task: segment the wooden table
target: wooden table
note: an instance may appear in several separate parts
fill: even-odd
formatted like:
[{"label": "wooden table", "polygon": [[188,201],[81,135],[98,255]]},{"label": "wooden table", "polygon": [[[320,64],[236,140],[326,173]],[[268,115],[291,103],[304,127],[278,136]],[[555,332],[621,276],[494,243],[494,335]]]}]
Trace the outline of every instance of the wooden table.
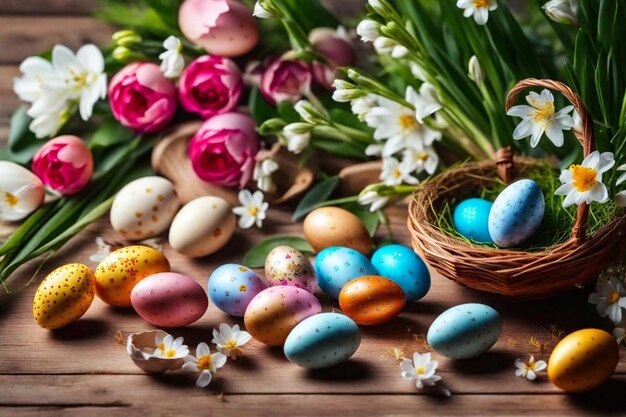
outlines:
[{"label": "wooden table", "polygon": [[[55,416],[241,416],[264,416],[481,415],[626,415],[626,362],[622,360],[613,379],[599,390],[583,395],[566,395],[550,384],[544,373],[535,384],[515,376],[514,360],[531,352],[545,361],[560,334],[585,327],[609,328],[586,302],[588,291],[579,290],[546,302],[517,302],[463,288],[433,273],[431,291],[421,302],[409,304],[398,318],[383,326],[362,329],[363,342],[352,360],[329,370],[307,371],[287,362],[280,349],[269,348],[253,340],[247,347],[244,359],[227,363],[207,390],[194,388],[194,376],[180,372],[154,376],[144,375],[129,359],[118,336],[153,328],[130,310],[110,308],[98,299],[82,319],[70,327],[52,333],[36,326],[31,314],[31,301],[38,282],[56,266],[69,262],[90,263],[87,256],[95,250],[95,236],[117,239],[110,229],[107,219],[102,219],[67,245],[61,252],[51,257],[28,288],[0,296],[0,417]],[[22,59],[59,42],[75,47],[87,41],[105,44],[112,30],[86,16],[93,5],[83,0],[2,0],[0,22],[0,139],[5,142],[9,114],[18,103],[12,92],[12,78],[18,74],[17,66]],[[483,302],[496,308],[504,318],[504,333],[492,351],[473,360],[453,361],[437,355],[443,380],[454,395],[445,398],[417,390],[413,384],[401,378],[396,353],[426,352],[424,336],[435,317],[450,306],[467,302]],[[204,286],[211,271],[220,263],[240,261],[243,251],[265,236],[280,234],[302,234],[301,225],[292,223],[287,210],[272,209],[262,231],[239,231],[221,253],[202,259],[189,259],[165,249],[174,270],[193,276]],[[211,330],[223,322],[234,324],[242,321],[226,316],[211,305],[206,315],[192,326],[171,331],[175,336],[183,336],[189,345],[211,340]],[[399,243],[410,243],[405,224],[406,208],[400,207],[389,210],[394,236]],[[36,273],[37,261],[17,272],[8,284],[13,289],[23,286]],[[326,312],[337,305],[320,294]]]}]

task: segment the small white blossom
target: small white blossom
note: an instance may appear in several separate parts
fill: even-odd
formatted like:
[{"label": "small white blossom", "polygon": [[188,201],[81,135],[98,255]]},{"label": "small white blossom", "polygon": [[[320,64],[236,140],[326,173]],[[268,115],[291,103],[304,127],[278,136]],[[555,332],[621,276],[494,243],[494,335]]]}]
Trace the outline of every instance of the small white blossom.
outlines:
[{"label": "small white blossom", "polygon": [[180,76],[185,67],[185,60],[182,53],[183,49],[180,39],[172,35],[167,38],[163,43],[163,46],[166,50],[159,55],[159,59],[162,61],[160,67],[161,70],[167,78],[176,78]]},{"label": "small white blossom", "polygon": [[384,207],[389,201],[391,197],[383,196],[379,195],[377,192],[372,190],[373,191],[368,191],[360,195],[359,194],[358,203],[365,206],[370,204],[370,211],[374,212]]},{"label": "small white blossom", "polygon": [[212,379],[212,376],[216,373],[219,368],[223,367],[227,360],[227,357],[223,354],[219,352],[211,354],[210,349],[206,343],[202,342],[196,347],[196,356],[189,355],[185,357],[185,362],[182,369],[187,372],[200,373],[196,382],[196,386],[202,388],[208,386]]},{"label": "small white blossom", "polygon": [[434,148],[430,146],[426,146],[423,150],[418,150],[409,148],[404,151],[402,163],[407,164],[412,172],[420,172],[425,171],[431,176],[436,170],[439,163],[439,157]]},{"label": "small white blossom", "polygon": [[474,17],[474,21],[479,25],[485,25],[488,21],[489,16],[489,12],[496,10],[498,6],[496,0],[457,0],[457,7],[464,9],[463,15],[466,17]]},{"label": "small white blossom", "polygon": [[402,45],[398,44],[397,42],[392,39],[380,36],[374,40],[373,44],[376,52],[382,55],[386,55],[388,54],[397,59],[402,58],[408,54],[408,49]]},{"label": "small white blossom", "polygon": [[46,80],[56,80],[58,76],[50,62],[42,57],[33,56],[27,58],[20,64],[19,69],[22,74],[22,76],[14,80],[13,88],[16,95],[23,101],[28,103],[32,103],[38,100],[41,96],[44,90]]},{"label": "small white blossom", "polygon": [[333,86],[335,90],[332,96],[333,100],[339,102],[349,102],[353,100],[357,99],[363,96],[365,94],[357,88],[357,86],[345,80],[341,79],[335,79],[333,82]]},{"label": "small white blossom", "polygon": [[377,96],[373,94],[368,94],[358,98],[351,101],[351,109],[352,113],[358,116],[362,120],[372,108],[376,106],[377,102]]},{"label": "small white blossom", "polygon": [[431,359],[431,353],[418,354],[416,351],[413,356],[413,361],[403,357],[400,367],[402,371],[401,375],[404,378],[415,382],[417,388],[422,389],[426,386],[433,386],[441,380],[441,376],[437,375],[438,361]]},{"label": "small white blossom", "polygon": [[525,378],[531,381],[535,380],[538,372],[544,371],[547,367],[547,363],[542,360],[536,361],[533,355],[531,355],[527,363],[518,358],[515,362],[516,369],[515,374],[516,376]]},{"label": "small white blossom", "polygon": [[416,118],[419,123],[423,123],[425,118],[435,113],[443,107],[438,97],[436,88],[431,83],[425,82],[421,85],[418,94],[410,85],[406,90],[406,100],[415,107],[415,112]]},{"label": "small white blossom", "polygon": [[400,185],[404,183],[414,185],[420,182],[416,178],[412,176],[413,172],[410,165],[405,162],[401,162],[397,159],[393,157],[385,157],[383,160],[383,165],[380,177],[384,184],[392,186]]},{"label": "small white blossom", "polygon": [[224,323],[219,324],[219,331],[213,328],[213,338],[212,343],[216,344],[218,351],[234,360],[243,354],[243,350],[241,347],[251,340],[251,335],[245,331],[241,331],[239,325],[234,325],[232,328]]},{"label": "small white blossom", "polygon": [[594,151],[585,158],[581,165],[571,165],[568,170],[563,170],[559,178],[563,184],[555,192],[556,195],[564,195],[563,207],[568,207],[574,204],[579,205],[584,203],[589,204],[594,201],[601,203],[606,203],[609,199],[608,189],[602,181],[602,175],[613,167],[615,163],[613,155],[610,151],[601,154],[597,151]]},{"label": "small white blossom", "polygon": [[287,149],[293,153],[298,154],[305,150],[309,145],[311,138],[311,130],[313,125],[305,123],[293,123],[286,126],[283,130],[282,134],[287,142]]},{"label": "small white blossom", "polygon": [[253,16],[254,16],[258,18],[265,19],[271,18],[274,16],[262,6],[260,1],[257,0],[254,7]]},{"label": "small white blossom", "polygon": [[414,76],[419,80],[423,82],[426,82],[428,77],[427,76],[427,72],[418,64],[414,62],[410,62],[410,70],[413,76]]},{"label": "small white blossom", "polygon": [[542,6],[547,16],[554,21],[558,23],[570,25],[575,25],[578,23],[577,16],[577,0],[550,0]]},{"label": "small white blossom", "polygon": [[362,42],[374,42],[379,36],[379,27],[380,25],[376,22],[372,20],[368,19],[364,19],[357,25],[356,30],[357,34],[361,37]]},{"label": "small white blossom", "polygon": [[468,77],[478,85],[482,84],[484,80],[484,74],[480,64],[477,57],[474,54],[470,59],[468,65]]},{"label": "small white blossom", "polygon": [[626,290],[621,282],[616,277],[611,277],[608,282],[597,282],[596,287],[596,292],[590,294],[588,301],[592,304],[596,305],[596,309],[601,317],[608,317],[615,323],[621,322],[623,316],[622,312],[622,308],[626,308]]},{"label": "small white blossom", "polygon": [[180,359],[185,357],[189,354],[189,350],[187,346],[183,344],[184,340],[182,336],[175,339],[169,334],[163,338],[155,337],[155,342],[156,348],[152,356],[168,359]]},{"label": "small white blossom", "polygon": [[246,229],[251,227],[256,224],[257,228],[261,228],[263,221],[266,217],[266,212],[269,207],[268,203],[264,201],[264,194],[260,191],[255,191],[253,195],[249,190],[241,190],[238,195],[239,200],[242,205],[233,209],[234,214],[240,216],[238,223],[240,227]]},{"label": "small white blossom", "polygon": [[277,171],[279,167],[278,163],[274,160],[270,158],[266,158],[257,161],[255,167],[253,174],[253,179],[257,181],[257,187],[261,190],[265,192],[274,192],[275,185],[272,178],[272,174]]}]

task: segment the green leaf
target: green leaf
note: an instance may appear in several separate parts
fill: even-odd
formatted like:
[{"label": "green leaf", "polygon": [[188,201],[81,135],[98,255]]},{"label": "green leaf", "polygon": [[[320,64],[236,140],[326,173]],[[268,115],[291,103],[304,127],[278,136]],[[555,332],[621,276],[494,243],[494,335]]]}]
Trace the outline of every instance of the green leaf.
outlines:
[{"label": "green leaf", "polygon": [[314,186],[301,200],[295,210],[292,217],[294,221],[297,221],[316,208],[322,203],[329,199],[332,194],[339,184],[340,180],[339,176],[332,176]]},{"label": "green leaf", "polygon": [[106,147],[121,143],[128,142],[133,139],[134,134],[131,130],[123,126],[116,120],[112,118],[106,118],[94,132],[89,143],[91,148]]},{"label": "green leaf", "polygon": [[343,206],[343,208],[349,211],[358,217],[364,225],[370,236],[374,236],[378,228],[380,222],[380,218],[377,212],[372,212],[366,207],[358,203],[354,203]]},{"label": "green leaf", "polygon": [[300,115],[298,113],[295,109],[293,104],[288,101],[283,101],[277,104],[277,109],[278,113],[281,117],[284,120],[288,123],[292,123],[301,121]]},{"label": "green leaf", "polygon": [[43,144],[42,140],[37,139],[35,135],[29,130],[29,125],[32,120],[26,113],[26,108],[22,106],[17,109],[13,114],[10,121],[10,130],[8,140],[8,147],[10,154],[11,161],[21,164],[27,164],[32,158],[36,152]]},{"label": "green leaf", "polygon": [[291,247],[305,254],[315,254],[314,250],[304,238],[292,236],[275,236],[262,241],[249,250],[244,256],[242,260],[242,264],[250,268],[260,268],[264,266],[266,258],[270,251],[276,247],[283,245]]},{"label": "green leaf", "polygon": [[338,156],[342,156],[359,160],[367,160],[367,157],[364,152],[365,146],[360,146],[352,142],[343,142],[332,139],[318,138],[317,136],[312,142],[313,146],[330,154]]},{"label": "green leaf", "polygon": [[262,96],[260,92],[258,87],[253,87],[250,92],[249,96],[248,107],[258,127],[266,121],[273,118],[277,118],[278,114],[275,108],[270,105]]}]

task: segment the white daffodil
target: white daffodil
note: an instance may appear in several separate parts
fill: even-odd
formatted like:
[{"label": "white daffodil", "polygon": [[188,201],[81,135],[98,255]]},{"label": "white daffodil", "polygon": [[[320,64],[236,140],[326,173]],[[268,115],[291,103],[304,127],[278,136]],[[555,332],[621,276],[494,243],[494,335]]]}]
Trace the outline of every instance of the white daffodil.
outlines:
[{"label": "white daffodil", "polygon": [[94,263],[99,264],[103,260],[111,253],[111,247],[101,236],[97,236],[95,240],[97,247],[97,251],[89,256],[89,260]]},{"label": "white daffodil", "polygon": [[425,118],[435,113],[443,107],[438,98],[436,88],[430,83],[425,82],[421,85],[418,94],[410,85],[406,90],[406,100],[414,106],[416,118],[419,123],[423,123]]},{"label": "white daffodil", "polygon": [[404,357],[399,365],[402,371],[401,375],[404,378],[415,382],[417,388],[421,389],[425,386],[434,386],[442,377],[436,374],[438,365],[438,361],[431,359],[431,353],[418,354],[416,351],[413,356],[413,361]]},{"label": "white daffodil", "polygon": [[189,355],[189,351],[188,346],[183,344],[184,340],[182,336],[175,339],[174,340],[173,336],[168,334],[168,335],[162,338],[155,336],[155,344],[156,348],[154,351],[153,356],[168,359],[179,359],[184,358]]},{"label": "white daffodil", "polygon": [[531,135],[531,147],[536,147],[544,133],[556,147],[562,147],[564,140],[563,131],[568,131],[574,127],[575,121],[569,113],[573,110],[573,106],[568,106],[556,112],[553,95],[549,90],[545,89],[540,93],[532,92],[525,98],[530,106],[524,105],[513,106],[507,113],[508,115],[522,118],[522,120],[516,128],[513,134],[514,140],[520,140]]},{"label": "white daffodil", "polygon": [[382,208],[389,202],[390,198],[386,196],[382,196],[375,191],[371,190],[372,191],[367,191],[359,195],[358,199],[358,203],[365,206],[370,205],[370,211],[374,212]]},{"label": "white daffodil", "polygon": [[[39,111],[37,115],[33,110],[34,106],[27,112],[33,119],[29,125],[29,130],[34,133],[38,140],[56,135],[59,131],[71,117],[74,108],[68,105],[65,107],[52,107],[45,111]],[[68,102],[60,101],[61,104],[65,105]]]},{"label": "white daffodil", "polygon": [[402,162],[402,163],[397,159],[393,157],[384,157],[383,162],[382,170],[380,177],[384,184],[392,186],[400,185],[404,183],[414,185],[419,183],[418,179],[412,176],[413,170],[412,172],[411,167],[408,163]]},{"label": "white daffodil", "polygon": [[562,171],[559,179],[563,184],[555,192],[556,195],[564,195],[563,207],[568,207],[574,204],[579,205],[584,203],[589,204],[594,201],[601,203],[607,202],[609,198],[607,187],[602,182],[602,177],[603,173],[611,169],[615,163],[613,155],[610,151],[600,154],[598,151],[594,151],[585,158],[581,165],[572,165],[566,170]]},{"label": "white daffodil", "polygon": [[234,325],[232,328],[224,323],[220,323],[218,332],[215,328],[213,331],[213,338],[212,342],[216,345],[218,351],[234,360],[243,354],[243,349],[240,347],[251,341],[251,336],[248,332],[240,330],[239,325]]},{"label": "white daffodil", "polygon": [[608,317],[615,323],[621,322],[622,318],[622,308],[626,308],[626,290],[621,282],[616,277],[612,277],[606,282],[597,282],[596,287],[597,292],[590,294],[588,299],[589,303],[596,305],[597,311],[601,317]]},{"label": "white daffodil", "polygon": [[260,191],[255,191],[253,195],[249,190],[241,190],[238,195],[239,200],[242,205],[233,209],[234,214],[240,216],[238,223],[240,227],[246,229],[252,227],[255,223],[258,228],[261,228],[263,221],[266,217],[266,212],[269,206],[268,202],[264,202],[264,194]]},{"label": "white daffodil", "polygon": [[613,336],[615,337],[618,344],[622,344],[626,339],[626,329],[625,329],[621,327],[615,327],[613,331]]},{"label": "white daffodil", "polygon": [[[616,204],[621,207],[626,207],[626,190],[623,191],[619,192],[618,192],[615,197]],[[616,185],[620,185],[626,181],[626,172],[625,173],[620,175],[617,180]],[[626,171],[626,165],[625,163],[617,168],[618,171]]]},{"label": "white daffodil", "polygon": [[265,192],[274,192],[275,185],[272,178],[272,174],[277,171],[279,167],[278,163],[274,160],[270,158],[265,158],[257,161],[253,173],[253,179],[257,181],[257,187],[261,190]]},{"label": "white daffodil", "polygon": [[550,0],[542,6],[547,16],[554,21],[558,23],[570,25],[575,25],[578,23],[577,16],[577,9],[578,5],[576,0]]},{"label": "white daffodil", "polygon": [[488,21],[489,16],[489,12],[496,10],[498,6],[496,0],[457,0],[457,7],[464,9],[463,15],[466,17],[474,17],[476,24],[481,25],[485,25]]},{"label": "white daffodil", "polygon": [[425,171],[431,176],[436,170],[439,163],[439,157],[434,148],[430,146],[426,146],[423,150],[406,149],[403,154],[403,158],[402,162],[408,165],[410,170],[413,172],[420,172]]},{"label": "white daffodil", "polygon": [[287,142],[287,149],[293,153],[298,154],[305,150],[309,145],[311,138],[311,130],[313,125],[306,123],[293,123],[284,127],[282,134]]},{"label": "white daffodil", "polygon": [[43,93],[45,86],[46,80],[52,81],[59,79],[51,63],[47,59],[36,56],[26,58],[19,66],[22,76],[14,80],[13,88],[16,95],[23,101],[28,103],[32,103],[38,100]]},{"label": "white daffodil", "polygon": [[527,379],[531,381],[535,380],[538,372],[544,371],[547,367],[547,363],[542,360],[536,361],[533,355],[531,355],[527,363],[518,358],[515,362],[516,369],[515,373],[518,377],[522,377]]},{"label": "white daffodil", "polygon": [[356,32],[360,37],[363,42],[374,42],[379,36],[379,30],[380,24],[370,19],[365,19],[360,21],[356,28]]},{"label": "white daffodil", "polygon": [[182,53],[183,49],[182,43],[178,37],[171,35],[163,42],[163,46],[166,50],[159,55],[161,62],[160,68],[161,70],[167,78],[178,78],[182,72],[185,66],[185,60]]},{"label": "white daffodil", "polygon": [[484,80],[484,74],[480,64],[477,57],[474,54],[470,59],[468,65],[468,77],[478,85],[481,85]]},{"label": "white daffodil", "polygon": [[227,361],[227,357],[223,354],[219,352],[211,354],[209,346],[203,342],[196,347],[196,356],[189,355],[185,357],[185,362],[182,368],[184,371],[196,373],[200,373],[196,382],[196,386],[202,388],[208,386],[211,381],[212,377]]},{"label": "white daffodil", "polygon": [[9,161],[0,161],[0,220],[5,221],[15,221],[23,219],[42,205],[45,197],[45,187],[39,178],[27,169],[19,165]]},{"label": "white daffodil", "polygon": [[273,17],[273,15],[263,7],[260,1],[256,1],[253,12],[253,16],[263,19],[268,19]]},{"label": "white daffodil", "polygon": [[380,144],[371,144],[366,147],[365,151],[364,151],[366,155],[371,156],[381,156],[384,148],[384,145]]}]

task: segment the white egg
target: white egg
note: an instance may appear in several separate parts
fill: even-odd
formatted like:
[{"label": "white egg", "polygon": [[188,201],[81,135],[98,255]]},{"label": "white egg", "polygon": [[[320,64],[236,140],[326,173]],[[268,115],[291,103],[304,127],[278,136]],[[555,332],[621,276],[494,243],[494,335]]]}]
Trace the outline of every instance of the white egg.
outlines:
[{"label": "white egg", "polygon": [[230,240],[235,227],[236,219],[228,202],[218,197],[209,196],[195,199],[183,206],[174,219],[169,232],[169,242],[172,248],[182,254],[193,257],[199,257],[211,254],[222,248]]},{"label": "white egg", "polygon": [[141,240],[155,236],[165,231],[170,225],[179,207],[180,203],[173,184],[165,178],[154,176],[149,176],[138,179],[129,183],[118,192],[113,202],[110,214],[111,227],[128,240]]}]

